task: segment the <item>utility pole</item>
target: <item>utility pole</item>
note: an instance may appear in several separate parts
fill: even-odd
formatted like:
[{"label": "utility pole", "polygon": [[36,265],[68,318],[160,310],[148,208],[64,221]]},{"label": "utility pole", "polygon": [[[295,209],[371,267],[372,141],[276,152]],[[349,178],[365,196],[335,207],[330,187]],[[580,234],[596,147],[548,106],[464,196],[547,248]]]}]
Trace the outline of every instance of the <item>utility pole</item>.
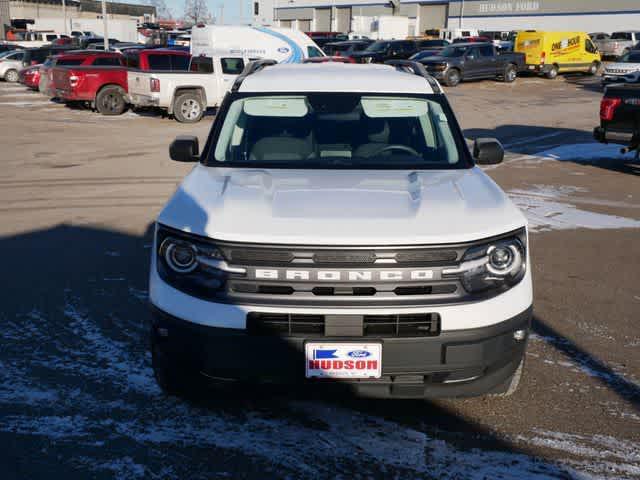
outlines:
[{"label": "utility pole", "polygon": [[63,12],[64,26],[63,31],[62,33],[66,34],[68,33],[67,24],[66,2],[66,1],[67,0],[62,0],[62,8]]},{"label": "utility pole", "polygon": [[108,51],[109,47],[108,32],[108,26],[107,11],[106,0],[102,0],[102,10],[103,22],[103,26],[104,34],[103,32],[104,42],[104,51]]},{"label": "utility pole", "polygon": [[224,25],[224,4],[222,4],[219,6],[220,14],[220,24],[223,25]]}]

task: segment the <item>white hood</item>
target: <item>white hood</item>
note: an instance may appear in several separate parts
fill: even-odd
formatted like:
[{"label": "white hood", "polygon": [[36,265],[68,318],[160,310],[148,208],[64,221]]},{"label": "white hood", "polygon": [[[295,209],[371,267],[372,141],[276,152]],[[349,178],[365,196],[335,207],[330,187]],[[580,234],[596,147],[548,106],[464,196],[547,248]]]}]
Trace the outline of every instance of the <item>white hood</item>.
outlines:
[{"label": "white hood", "polygon": [[501,234],[525,226],[526,219],[496,184],[478,168],[458,170],[410,172],[388,171],[251,169],[209,168],[199,164],[189,174],[160,214],[158,221],[173,228],[218,240],[257,243],[310,245],[391,245],[436,244],[472,241]]}]

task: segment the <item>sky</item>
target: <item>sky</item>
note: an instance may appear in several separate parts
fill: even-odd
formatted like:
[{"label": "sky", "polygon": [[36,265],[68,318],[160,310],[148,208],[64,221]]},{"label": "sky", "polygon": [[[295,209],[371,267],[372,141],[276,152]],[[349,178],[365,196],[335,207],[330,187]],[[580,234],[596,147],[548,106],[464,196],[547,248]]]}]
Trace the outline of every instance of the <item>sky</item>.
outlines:
[{"label": "sky", "polygon": [[[220,11],[220,7],[224,4],[224,24],[231,24],[248,23],[250,20],[250,13],[251,0],[205,0],[207,4],[210,13],[218,18]],[[184,0],[165,0],[167,6],[171,11],[174,18],[182,16],[184,11]],[[242,22],[241,15],[241,11],[244,13]]]}]

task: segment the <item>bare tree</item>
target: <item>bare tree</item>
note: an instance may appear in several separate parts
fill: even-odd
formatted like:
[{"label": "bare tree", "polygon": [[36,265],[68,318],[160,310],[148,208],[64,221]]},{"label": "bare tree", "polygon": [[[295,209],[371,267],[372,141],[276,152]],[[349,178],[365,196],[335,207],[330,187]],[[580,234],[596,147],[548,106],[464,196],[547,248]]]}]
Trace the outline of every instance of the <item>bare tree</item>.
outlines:
[{"label": "bare tree", "polygon": [[185,0],[184,15],[184,19],[186,22],[194,24],[212,22],[212,17],[209,11],[205,0]]},{"label": "bare tree", "polygon": [[148,0],[149,5],[156,7],[156,17],[159,19],[172,19],[172,14],[171,10],[167,6],[165,0]]}]

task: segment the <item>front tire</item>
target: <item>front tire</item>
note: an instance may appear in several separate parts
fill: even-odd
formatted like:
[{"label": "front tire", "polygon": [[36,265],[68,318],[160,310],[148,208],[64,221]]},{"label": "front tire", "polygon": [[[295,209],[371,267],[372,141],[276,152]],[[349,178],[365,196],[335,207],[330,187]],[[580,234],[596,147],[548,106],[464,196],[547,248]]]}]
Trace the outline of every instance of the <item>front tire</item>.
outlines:
[{"label": "front tire", "polygon": [[503,75],[503,81],[506,83],[512,83],[516,80],[517,76],[517,70],[515,66],[511,64],[506,67],[504,72]]},{"label": "front tire", "polygon": [[12,83],[14,83],[18,82],[19,78],[19,76],[18,71],[14,69],[11,69],[6,72],[5,73],[5,78],[4,76],[5,81]]},{"label": "front tire", "polygon": [[546,78],[551,79],[553,79],[557,78],[559,71],[557,65],[553,65],[545,74]]},{"label": "front tire", "polygon": [[444,83],[448,86],[453,87],[457,86],[460,82],[462,80],[460,71],[456,69],[450,69],[446,74],[444,79]]},{"label": "front tire", "polygon": [[188,92],[181,94],[175,99],[173,109],[173,114],[176,120],[181,123],[196,123],[200,121],[205,112],[205,107],[202,103],[200,95],[195,92]]},{"label": "front tire", "polygon": [[96,97],[95,104],[96,110],[103,115],[121,115],[126,108],[126,103],[124,97],[125,94],[123,88],[116,86],[108,86],[101,90]]}]

